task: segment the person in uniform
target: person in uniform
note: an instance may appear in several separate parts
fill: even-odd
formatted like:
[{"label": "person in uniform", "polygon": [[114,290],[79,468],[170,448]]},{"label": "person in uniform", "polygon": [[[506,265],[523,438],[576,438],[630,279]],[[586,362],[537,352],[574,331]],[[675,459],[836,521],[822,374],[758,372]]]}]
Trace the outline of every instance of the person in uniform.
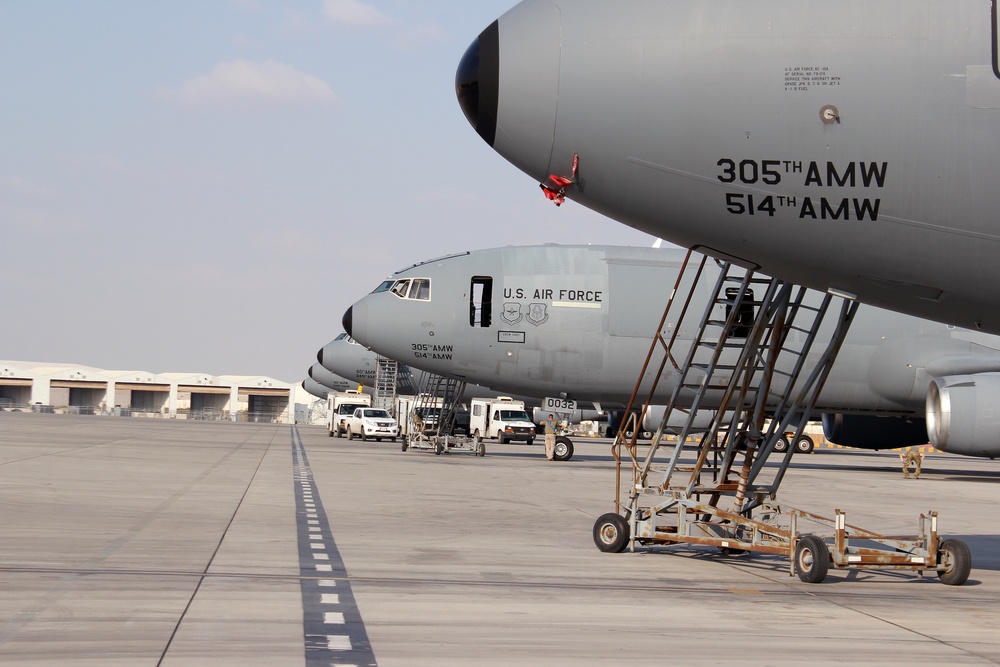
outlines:
[{"label": "person in uniform", "polygon": [[921,471],[922,462],[925,456],[924,454],[914,449],[909,449],[899,454],[902,462],[902,468],[904,479],[908,479],[910,474],[910,466],[915,464],[915,478],[919,479]]},{"label": "person in uniform", "polygon": [[553,460],[554,454],[557,428],[557,424],[555,423],[553,414],[549,414],[547,419],[544,423],[544,439],[546,459],[549,460]]}]

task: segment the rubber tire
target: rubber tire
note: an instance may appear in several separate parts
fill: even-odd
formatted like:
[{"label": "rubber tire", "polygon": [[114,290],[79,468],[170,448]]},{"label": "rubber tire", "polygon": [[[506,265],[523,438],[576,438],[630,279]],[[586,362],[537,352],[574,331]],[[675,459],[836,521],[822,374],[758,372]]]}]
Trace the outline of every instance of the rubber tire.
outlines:
[{"label": "rubber tire", "polygon": [[826,577],[830,563],[830,553],[825,543],[820,537],[813,535],[805,535],[800,538],[796,546],[794,557],[794,569],[800,580],[807,583],[821,583]]},{"label": "rubber tire", "polygon": [[[971,572],[971,553],[967,544],[963,541],[955,539],[947,539],[941,543],[938,555],[939,569],[937,570],[939,579],[943,584],[955,586],[964,584],[968,579]],[[941,568],[939,564],[944,561],[946,556],[950,562],[949,566]]]},{"label": "rubber tire", "polygon": [[349,426],[346,430],[346,434],[347,438],[350,442],[354,440],[354,435],[352,430],[351,430]]},{"label": "rubber tire", "polygon": [[774,443],[773,451],[779,453],[783,453],[787,451],[789,447],[789,442],[787,436],[782,436]]},{"label": "rubber tire", "polygon": [[328,436],[330,437],[334,437],[334,432],[335,431],[331,430],[328,432]]},{"label": "rubber tire", "polygon": [[594,525],[593,532],[593,540],[600,551],[608,553],[620,553],[626,550],[630,536],[630,532],[627,520],[617,513],[606,513],[598,518]]},{"label": "rubber tire", "polygon": [[380,437],[376,437],[375,440],[377,442],[381,442],[382,440],[382,438]]},{"label": "rubber tire", "polygon": [[362,441],[363,442],[367,442],[368,438],[364,430],[361,431],[360,437]]},{"label": "rubber tire", "polygon": [[336,437],[339,438],[343,437],[344,435],[338,426],[336,430]]},{"label": "rubber tire", "polygon": [[481,439],[476,444],[476,455],[480,457],[484,457],[486,453],[486,449],[485,444]]},{"label": "rubber tire", "polygon": [[396,437],[391,437],[390,440],[390,442],[395,443],[396,441]]},{"label": "rubber tire", "polygon": [[567,461],[571,459],[574,453],[574,446],[571,440],[565,436],[557,436],[553,455],[553,459],[557,461]]},{"label": "rubber tire", "polygon": [[435,455],[440,455],[443,451],[443,447],[440,443],[436,443],[434,447],[434,451]]},{"label": "rubber tire", "polygon": [[526,444],[530,446],[533,445],[534,441],[534,439],[535,438],[531,437],[526,440]]},{"label": "rubber tire", "polygon": [[503,433],[498,433],[498,438],[499,444],[507,444],[508,441]]},{"label": "rubber tire", "polygon": [[814,442],[809,436],[804,435],[798,439],[795,444],[795,452],[799,454],[808,454],[814,452]]},{"label": "rubber tire", "polygon": [[401,440],[402,442],[401,447],[401,451],[406,452],[408,448],[408,441],[406,436],[404,436]]}]

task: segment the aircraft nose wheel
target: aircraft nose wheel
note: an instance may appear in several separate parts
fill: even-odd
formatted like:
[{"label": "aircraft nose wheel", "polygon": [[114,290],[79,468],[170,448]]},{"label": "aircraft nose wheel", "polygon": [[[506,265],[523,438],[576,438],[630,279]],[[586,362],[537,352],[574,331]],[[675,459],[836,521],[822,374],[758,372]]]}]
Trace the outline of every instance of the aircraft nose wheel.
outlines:
[{"label": "aircraft nose wheel", "polygon": [[626,519],[617,513],[607,513],[599,517],[595,523],[593,531],[593,538],[599,550],[610,553],[619,553],[625,550],[628,544],[630,533],[629,525]]},{"label": "aircraft nose wheel", "polygon": [[553,456],[556,461],[567,461],[572,458],[574,451],[574,447],[572,442],[568,437],[562,436],[557,436]]}]

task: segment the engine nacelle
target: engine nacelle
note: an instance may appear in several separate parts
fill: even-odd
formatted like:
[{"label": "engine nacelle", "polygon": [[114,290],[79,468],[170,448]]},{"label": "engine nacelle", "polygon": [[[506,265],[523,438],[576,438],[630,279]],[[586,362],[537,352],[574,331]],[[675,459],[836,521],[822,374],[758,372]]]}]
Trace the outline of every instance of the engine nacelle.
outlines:
[{"label": "engine nacelle", "polygon": [[835,444],[864,449],[890,449],[923,445],[928,443],[927,427],[924,419],[893,416],[855,415],[832,413],[823,413],[822,418],[823,429],[826,440]]},{"label": "engine nacelle", "polygon": [[564,420],[570,424],[577,424],[586,421],[595,421],[600,422],[607,418],[605,414],[592,409],[590,410],[578,409],[569,413],[565,412],[559,413],[543,410],[537,406],[532,412],[533,421],[537,425],[543,424],[547,419],[549,414],[554,414],[558,421]]},{"label": "engine nacelle", "polygon": [[[648,408],[644,417],[642,426],[643,430],[653,433],[658,429],[666,411],[666,406],[659,406],[653,405]],[[688,418],[688,413],[675,409],[670,413],[666,426],[666,432],[672,434],[679,432],[683,427]],[[703,432],[711,426],[715,410],[700,410],[695,416],[691,432]],[[724,424],[732,419],[732,411],[727,411],[723,416]]]},{"label": "engine nacelle", "polygon": [[994,458],[1000,455],[1000,374],[978,374],[974,375],[956,375],[937,378],[929,386],[926,405],[927,429],[931,444],[939,450],[960,455]]}]

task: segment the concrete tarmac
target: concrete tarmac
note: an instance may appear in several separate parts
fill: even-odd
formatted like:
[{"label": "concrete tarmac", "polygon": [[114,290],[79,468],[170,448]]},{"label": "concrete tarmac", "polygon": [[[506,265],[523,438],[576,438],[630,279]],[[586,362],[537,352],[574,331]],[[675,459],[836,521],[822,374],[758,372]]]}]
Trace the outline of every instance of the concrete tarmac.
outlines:
[{"label": "concrete tarmac", "polygon": [[831,571],[824,584],[806,584],[788,574],[787,560],[769,556],[726,557],[713,549],[681,546],[621,554],[600,553],[590,537],[595,518],[613,509],[614,467],[607,440],[576,440],[577,453],[569,463],[545,462],[541,446],[488,444],[487,457],[400,450],[399,445],[328,438],[323,428],[0,412],[0,665],[21,665],[587,665],[665,663],[690,665],[919,664],[979,665],[1000,663],[997,604],[1000,600],[1000,462],[931,454],[919,480],[902,478],[897,453],[829,449],[797,457],[782,487],[781,502],[832,517],[835,507],[848,511],[848,522],[887,533],[915,534],[919,512],[939,511],[941,534],[966,540],[973,553],[973,575],[964,587],[944,586],[933,573]]}]

